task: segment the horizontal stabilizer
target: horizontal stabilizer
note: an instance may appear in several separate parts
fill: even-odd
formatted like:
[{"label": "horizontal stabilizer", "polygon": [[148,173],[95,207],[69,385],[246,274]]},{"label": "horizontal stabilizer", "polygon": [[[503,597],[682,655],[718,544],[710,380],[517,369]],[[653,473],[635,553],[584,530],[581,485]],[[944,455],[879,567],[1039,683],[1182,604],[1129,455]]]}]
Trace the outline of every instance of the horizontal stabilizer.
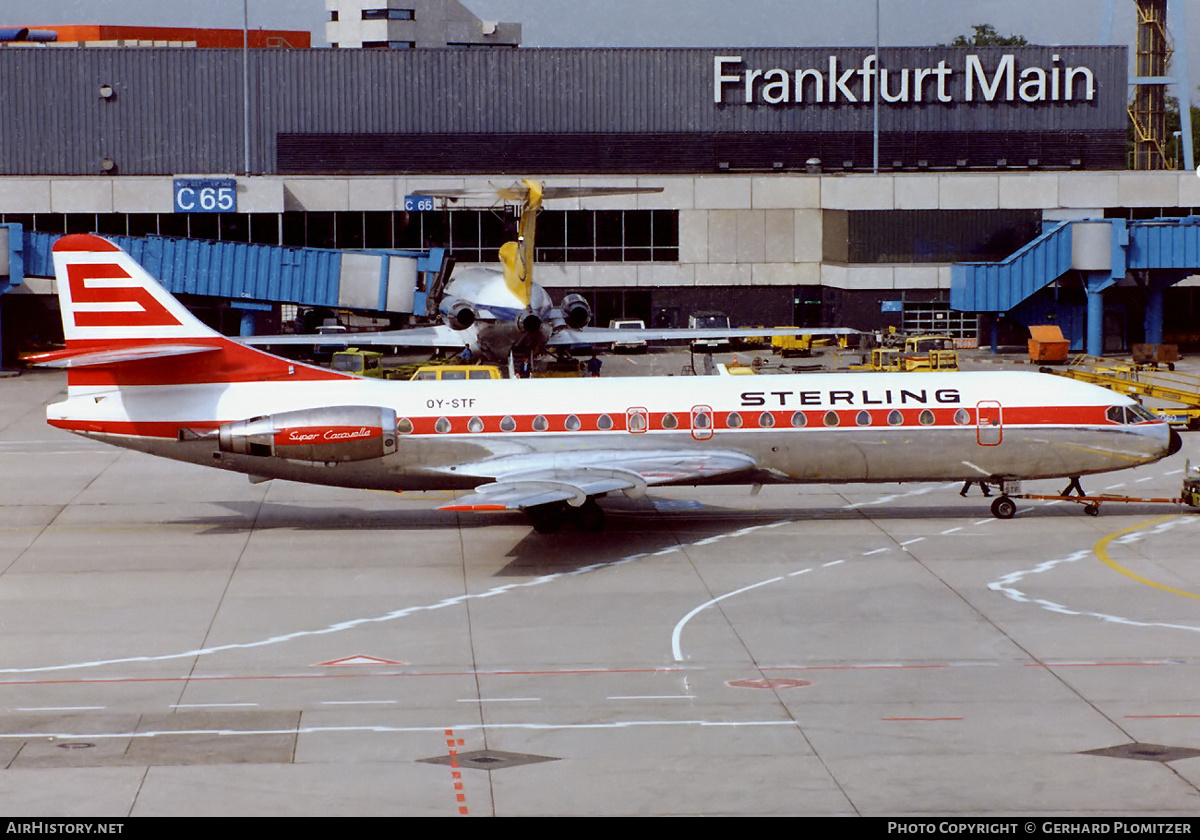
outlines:
[{"label": "horizontal stabilizer", "polygon": [[178,356],[217,351],[221,347],[211,344],[149,344],[129,346],[113,349],[69,349],[49,352],[25,358],[27,362],[39,366],[55,368],[69,368],[92,367],[118,364],[133,361]]}]

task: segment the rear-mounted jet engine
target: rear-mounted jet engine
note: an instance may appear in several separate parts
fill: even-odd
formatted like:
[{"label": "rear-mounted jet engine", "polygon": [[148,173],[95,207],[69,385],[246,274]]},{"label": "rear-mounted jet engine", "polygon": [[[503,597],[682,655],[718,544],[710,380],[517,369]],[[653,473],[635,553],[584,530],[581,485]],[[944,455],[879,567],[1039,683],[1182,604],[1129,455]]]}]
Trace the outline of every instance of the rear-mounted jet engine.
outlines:
[{"label": "rear-mounted jet engine", "polygon": [[226,453],[279,458],[297,461],[326,462],[362,461],[382,457],[396,452],[396,415],[392,409],[370,406],[334,406],[325,408],[287,412],[224,424],[218,428],[219,449]]}]

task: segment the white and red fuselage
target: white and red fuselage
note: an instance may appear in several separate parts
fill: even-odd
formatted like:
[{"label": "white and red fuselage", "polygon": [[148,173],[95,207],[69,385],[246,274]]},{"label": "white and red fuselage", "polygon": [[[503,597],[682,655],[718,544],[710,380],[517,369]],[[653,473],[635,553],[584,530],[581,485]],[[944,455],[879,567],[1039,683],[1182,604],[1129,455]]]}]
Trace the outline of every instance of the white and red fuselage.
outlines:
[{"label": "white and red fuselage", "polygon": [[1164,457],[1179,448],[1177,435],[1131,400],[1098,387],[1032,372],[880,373],[396,382],[355,377],[282,359],[222,337],[203,326],[116,246],[88,234],[59,239],[55,251],[67,349],[45,360],[69,368],[68,398],[47,408],[49,424],[128,448],[266,478],[389,490],[478,489],[455,509],[531,508],[561,501],[576,505],[617,489],[633,494],[659,484],[968,480],[1011,480],[1080,475],[1132,467]]}]

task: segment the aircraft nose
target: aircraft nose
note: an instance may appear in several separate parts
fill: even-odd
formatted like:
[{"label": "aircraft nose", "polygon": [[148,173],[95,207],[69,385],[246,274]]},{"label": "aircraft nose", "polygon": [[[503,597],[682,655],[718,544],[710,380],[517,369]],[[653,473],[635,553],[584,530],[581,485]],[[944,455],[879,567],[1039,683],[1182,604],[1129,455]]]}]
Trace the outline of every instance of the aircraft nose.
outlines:
[{"label": "aircraft nose", "polygon": [[1167,455],[1168,457],[1174,454],[1180,450],[1182,446],[1182,439],[1178,432],[1174,429],[1170,429],[1169,441]]}]

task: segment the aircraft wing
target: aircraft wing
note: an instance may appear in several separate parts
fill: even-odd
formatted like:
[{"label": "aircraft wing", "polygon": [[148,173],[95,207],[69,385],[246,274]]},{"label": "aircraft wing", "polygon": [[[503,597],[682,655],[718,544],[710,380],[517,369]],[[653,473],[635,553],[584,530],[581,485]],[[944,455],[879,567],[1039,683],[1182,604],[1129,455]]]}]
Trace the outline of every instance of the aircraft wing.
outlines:
[{"label": "aircraft wing", "polygon": [[625,343],[631,340],[654,341],[717,339],[734,339],[756,337],[811,335],[822,336],[857,334],[858,330],[840,327],[828,328],[796,327],[776,328],[660,328],[626,329],[586,327],[581,329],[564,328],[556,331],[547,343],[553,345]]},{"label": "aircraft wing", "polygon": [[474,330],[454,330],[444,324],[425,327],[415,327],[397,330],[359,332],[355,333],[267,335],[241,337],[236,340],[246,344],[261,346],[304,345],[319,346],[326,345],[418,347],[441,348],[458,348],[470,346],[470,339],[474,334]]},{"label": "aircraft wing", "polygon": [[478,487],[471,493],[442,506],[441,510],[472,511],[516,510],[554,502],[564,501],[573,506],[582,505],[589,497],[621,489],[634,498],[644,494],[648,486],[697,482],[717,476],[753,469],[755,460],[744,453],[720,450],[701,452],[682,450],[643,451],[631,450],[593,450],[574,453],[559,453],[548,461],[544,455],[502,457],[489,464],[488,471],[496,480]]}]

